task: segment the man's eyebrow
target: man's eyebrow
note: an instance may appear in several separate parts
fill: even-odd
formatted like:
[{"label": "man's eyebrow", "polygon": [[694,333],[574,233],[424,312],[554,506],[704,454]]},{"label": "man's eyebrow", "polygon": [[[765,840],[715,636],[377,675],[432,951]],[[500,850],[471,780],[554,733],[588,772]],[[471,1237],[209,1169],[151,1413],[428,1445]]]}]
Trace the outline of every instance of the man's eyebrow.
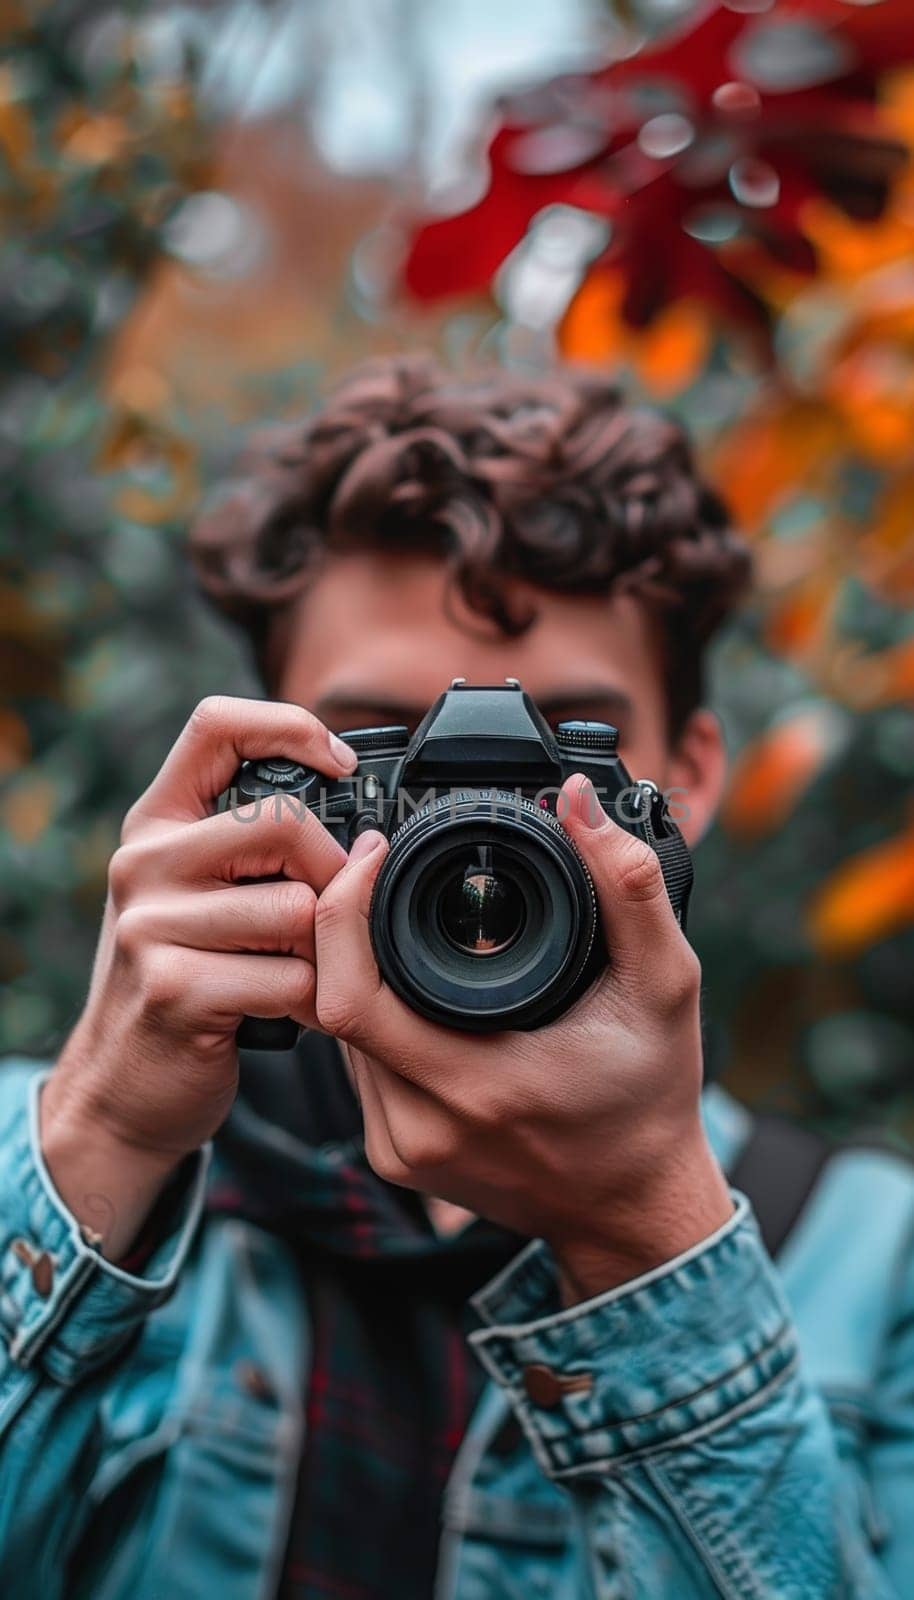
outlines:
[{"label": "man's eyebrow", "polygon": [[609,685],[601,686],[590,685],[585,687],[570,686],[565,689],[537,698],[536,703],[545,715],[573,708],[578,712],[611,710],[618,713],[630,713],[634,707],[631,697],[622,690]]},{"label": "man's eyebrow", "polygon": [[377,725],[414,721],[418,721],[428,709],[427,705],[412,705],[372,694],[346,691],[342,693],[329,692],[319,699],[314,709],[317,716],[323,719],[331,711],[338,716],[358,711],[361,717],[366,713],[377,720]]},{"label": "man's eyebrow", "polygon": [[[418,722],[428,709],[427,705],[405,703],[367,692],[361,693],[349,690],[344,693],[329,692],[318,701],[314,711],[323,718],[331,709],[337,717],[355,711],[378,719],[378,723],[398,721]],[[581,715],[589,710],[627,714],[633,710],[632,698],[626,693],[612,685],[572,686],[535,699],[544,716],[572,708]]]}]

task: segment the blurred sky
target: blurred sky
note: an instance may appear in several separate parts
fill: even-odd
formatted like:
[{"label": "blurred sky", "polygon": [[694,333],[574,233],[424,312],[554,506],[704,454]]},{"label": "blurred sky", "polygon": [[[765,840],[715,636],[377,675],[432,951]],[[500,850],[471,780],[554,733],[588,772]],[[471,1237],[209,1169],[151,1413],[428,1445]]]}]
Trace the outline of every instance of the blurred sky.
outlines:
[{"label": "blurred sky", "polygon": [[352,174],[395,173],[419,158],[415,176],[435,188],[448,186],[464,174],[459,157],[494,92],[592,58],[594,42],[609,28],[607,7],[598,0],[448,0],[434,5],[422,0],[288,0],[271,6],[243,1],[218,9],[218,27],[196,7],[169,7],[150,31],[150,47],[168,54],[177,30],[196,39],[205,56],[204,91],[218,109],[259,118],[305,102],[320,152],[335,170]]}]

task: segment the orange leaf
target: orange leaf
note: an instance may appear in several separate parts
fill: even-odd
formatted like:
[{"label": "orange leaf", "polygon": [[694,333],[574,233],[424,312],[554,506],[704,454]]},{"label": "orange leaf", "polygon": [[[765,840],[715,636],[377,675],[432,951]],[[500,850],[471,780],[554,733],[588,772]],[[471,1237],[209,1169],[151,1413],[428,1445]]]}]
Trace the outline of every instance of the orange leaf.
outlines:
[{"label": "orange leaf", "polygon": [[635,331],[619,316],[625,283],[617,272],[601,269],[588,272],[568,307],[558,330],[559,347],[568,361],[603,364],[626,360],[638,369],[647,391],[662,397],[678,393],[692,382],[706,361],[711,332],[709,319],[698,305],[690,301],[678,301],[665,308],[645,330]]},{"label": "orange leaf", "polygon": [[32,152],[33,144],[32,127],[24,107],[16,101],[13,79],[8,69],[1,69],[0,74],[0,151],[13,171],[19,174],[23,171]]},{"label": "orange leaf", "polygon": [[[190,440],[137,411],[124,411],[114,416],[98,452],[97,461],[101,470],[107,472],[127,472],[142,468],[162,469],[162,481],[151,488],[141,480],[125,482],[118,490],[116,500],[118,510],[125,516],[145,524],[157,525],[173,517],[187,512],[198,494],[196,455]],[[160,392],[154,382],[146,390],[147,400],[160,400]]]},{"label": "orange leaf", "polygon": [[706,360],[710,337],[710,322],[698,306],[682,300],[666,308],[643,333],[636,343],[636,360],[647,389],[657,395],[672,395],[687,387],[702,369]]},{"label": "orange leaf", "polygon": [[735,763],[721,815],[723,826],[738,838],[749,839],[767,836],[781,826],[841,740],[844,719],[832,707],[822,704],[802,709],[778,724],[747,746]]},{"label": "orange leaf", "polygon": [[803,225],[820,257],[822,274],[852,290],[861,277],[890,263],[910,256],[914,234],[910,221],[889,208],[884,217],[862,223],[851,219],[826,201],[816,198],[803,207]]},{"label": "orange leaf", "polygon": [[713,472],[740,525],[750,530],[758,527],[778,504],[792,497],[822,474],[841,446],[843,430],[840,419],[821,403],[797,401],[773,407],[728,431],[713,458]]},{"label": "orange leaf", "polygon": [[65,155],[69,158],[87,166],[102,166],[116,161],[122,153],[128,140],[128,130],[122,120],[109,114],[86,116],[66,138],[63,146]]},{"label": "orange leaf", "polygon": [[27,726],[18,714],[9,709],[0,711],[0,775],[6,775],[20,767],[28,758],[30,749],[30,740]]},{"label": "orange leaf", "polygon": [[827,632],[836,596],[836,584],[831,574],[818,572],[813,574],[787,594],[769,616],[765,624],[765,639],[772,651],[792,659],[802,658],[816,648]]},{"label": "orange leaf", "polygon": [[889,487],[880,506],[877,520],[866,536],[865,542],[866,548],[878,552],[894,553],[905,550],[914,538],[914,469],[894,480]]},{"label": "orange leaf", "polygon": [[914,378],[910,364],[903,356],[901,346],[871,341],[849,354],[833,371],[825,387],[837,410],[844,415],[857,449],[881,464],[906,463],[914,446]]},{"label": "orange leaf", "polygon": [[820,888],[809,911],[809,932],[815,946],[824,956],[846,959],[914,922],[914,829],[913,825],[901,835],[877,845],[842,863]]},{"label": "orange leaf", "polygon": [[858,548],[860,574],[869,585],[879,590],[895,603],[903,605],[914,596],[914,471],[908,471],[893,478],[880,505],[874,522],[860,542]]},{"label": "orange leaf", "polygon": [[619,314],[624,285],[620,275],[611,272],[592,270],[585,277],[569,305],[558,328],[558,343],[563,354],[569,361],[604,362],[618,359],[628,344],[628,331],[622,323]]},{"label": "orange leaf", "polygon": [[46,779],[34,777],[20,783],[7,795],[3,807],[3,816],[5,824],[13,838],[25,845],[34,843],[46,829],[53,815],[56,792],[54,786]]},{"label": "orange leaf", "polygon": [[881,652],[864,656],[856,669],[864,676],[861,687],[864,707],[883,706],[906,700],[914,700],[914,637]]},{"label": "orange leaf", "polygon": [[162,449],[159,459],[162,465],[167,468],[167,483],[160,488],[149,489],[138,483],[127,483],[117,492],[116,503],[121,514],[134,521],[155,526],[189,511],[199,492],[195,455],[191,446],[175,437]]}]

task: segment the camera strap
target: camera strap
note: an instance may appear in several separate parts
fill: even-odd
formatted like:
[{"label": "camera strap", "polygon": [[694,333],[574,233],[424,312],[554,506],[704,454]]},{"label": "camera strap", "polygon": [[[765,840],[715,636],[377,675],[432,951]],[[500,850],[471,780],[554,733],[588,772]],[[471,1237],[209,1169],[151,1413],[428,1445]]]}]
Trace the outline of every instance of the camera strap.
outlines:
[{"label": "camera strap", "polygon": [[752,1204],[764,1244],[772,1258],[779,1253],[802,1214],[827,1162],[842,1146],[815,1132],[775,1116],[754,1117],[751,1134],[727,1176],[731,1185],[745,1194]]},{"label": "camera strap", "polygon": [[693,884],[693,865],[690,852],[678,827],[665,813],[663,796],[651,785],[646,784],[641,787],[653,794],[653,802],[645,810],[641,822],[644,838],[657,854],[666,888],[681,927],[686,928],[689,901]]},{"label": "camera strap", "polygon": [[690,853],[680,833],[677,829],[666,837],[655,838],[653,845],[659,859],[663,876],[671,902],[677,911],[680,926],[685,930],[687,922],[688,907],[693,883],[693,867]]}]

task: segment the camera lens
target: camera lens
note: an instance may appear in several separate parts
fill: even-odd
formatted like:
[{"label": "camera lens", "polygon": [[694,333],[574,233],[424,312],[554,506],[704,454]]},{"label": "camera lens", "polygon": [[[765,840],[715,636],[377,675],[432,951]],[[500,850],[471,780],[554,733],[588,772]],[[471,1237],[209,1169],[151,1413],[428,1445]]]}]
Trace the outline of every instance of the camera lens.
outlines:
[{"label": "camera lens", "polygon": [[594,890],[585,865],[554,815],[507,791],[478,790],[441,796],[421,807],[395,831],[377,879],[369,917],[374,952],[384,979],[415,1011],[451,1027],[478,1032],[537,1027],[561,1014],[582,993],[605,962]]},{"label": "camera lens", "polygon": [[494,859],[496,852],[492,846],[480,845],[467,864],[452,877],[441,893],[438,908],[441,930],[458,951],[476,957],[489,957],[506,951],[519,936],[526,922],[526,908],[523,894],[509,872],[499,873]]}]

